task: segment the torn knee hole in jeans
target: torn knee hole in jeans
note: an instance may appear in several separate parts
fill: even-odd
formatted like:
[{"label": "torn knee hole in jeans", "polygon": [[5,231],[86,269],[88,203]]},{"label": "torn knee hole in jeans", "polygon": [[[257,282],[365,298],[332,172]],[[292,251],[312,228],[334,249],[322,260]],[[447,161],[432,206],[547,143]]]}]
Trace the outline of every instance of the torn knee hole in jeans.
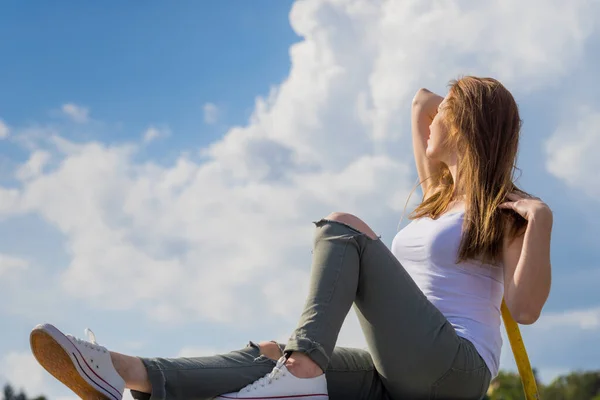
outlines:
[{"label": "torn knee hole in jeans", "polygon": [[322,219],[312,222],[316,225],[314,226],[320,227],[327,223],[336,224],[343,226],[349,229],[358,234],[366,237],[371,240],[376,240],[381,239],[381,235],[379,235],[375,234],[376,238],[371,237],[369,234],[363,232],[348,224],[347,223],[331,219],[323,218]]}]

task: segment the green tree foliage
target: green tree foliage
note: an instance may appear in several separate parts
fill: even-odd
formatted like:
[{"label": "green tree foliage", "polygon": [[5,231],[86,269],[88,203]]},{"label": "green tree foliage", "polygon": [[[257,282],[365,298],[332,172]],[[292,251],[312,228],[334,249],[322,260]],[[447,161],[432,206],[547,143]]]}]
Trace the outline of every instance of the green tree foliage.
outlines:
[{"label": "green tree foliage", "polygon": [[[549,384],[544,386],[538,382],[538,387],[540,395],[540,399],[545,400],[600,400],[600,371],[593,372],[574,372],[557,378]],[[501,371],[497,377],[491,383],[486,400],[525,400],[522,384],[518,373]]]},{"label": "green tree foliage", "polygon": [[2,400],[47,400],[46,396],[41,396],[33,398],[31,398],[27,397],[25,393],[22,391],[18,393],[16,392],[10,384],[6,384],[4,387]]},{"label": "green tree foliage", "polygon": [[543,394],[542,398],[545,400],[569,400],[573,399],[590,400],[600,400],[600,371],[594,372],[574,372],[557,378],[543,389]]},{"label": "green tree foliage", "polygon": [[525,400],[522,383],[518,374],[513,372],[500,371],[497,377],[492,381],[488,395],[488,400]]}]

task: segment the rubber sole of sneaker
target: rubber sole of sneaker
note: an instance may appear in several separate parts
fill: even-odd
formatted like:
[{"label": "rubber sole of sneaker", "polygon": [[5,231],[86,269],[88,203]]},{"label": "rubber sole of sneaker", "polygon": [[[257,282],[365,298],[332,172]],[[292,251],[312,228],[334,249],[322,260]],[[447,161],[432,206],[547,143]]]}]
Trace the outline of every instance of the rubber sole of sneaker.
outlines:
[{"label": "rubber sole of sneaker", "polygon": [[83,400],[121,400],[122,396],[118,391],[100,378],[85,361],[73,343],[55,327],[45,323],[34,328],[30,335],[30,343],[32,351],[39,364],[57,379],[69,388]]}]

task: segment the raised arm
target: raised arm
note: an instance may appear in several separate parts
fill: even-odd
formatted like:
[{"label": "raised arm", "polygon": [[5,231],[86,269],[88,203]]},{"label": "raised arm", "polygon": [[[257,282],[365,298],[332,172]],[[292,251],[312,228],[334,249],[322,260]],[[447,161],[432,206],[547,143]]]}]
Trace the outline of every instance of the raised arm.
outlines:
[{"label": "raised arm", "polygon": [[442,97],[426,89],[420,89],[414,97],[412,102],[411,117],[413,146],[414,156],[419,179],[421,183],[425,199],[430,193],[431,185],[427,178],[438,173],[441,167],[440,162],[430,160],[426,155],[427,143],[430,133],[429,127],[438,110],[438,107],[443,100]]},{"label": "raised arm", "polygon": [[521,324],[532,324],[537,320],[549,295],[551,286],[551,266],[550,253],[553,216],[549,207],[539,199],[526,197],[520,194],[512,193],[508,195],[508,200],[500,206],[501,208],[512,209],[528,221],[525,233],[515,238],[510,238],[508,233],[505,237],[503,248],[504,278],[504,299],[511,314],[516,321]]}]

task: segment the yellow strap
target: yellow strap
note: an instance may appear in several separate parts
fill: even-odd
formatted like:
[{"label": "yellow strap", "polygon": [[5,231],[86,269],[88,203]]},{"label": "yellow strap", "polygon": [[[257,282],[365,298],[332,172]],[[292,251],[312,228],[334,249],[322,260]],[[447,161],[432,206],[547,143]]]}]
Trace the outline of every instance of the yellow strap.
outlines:
[{"label": "yellow strap", "polygon": [[507,334],[512,350],[514,357],[522,382],[526,400],[537,400],[540,398],[536,382],[521,334],[519,327],[515,320],[512,317],[503,299],[501,307],[502,316]]}]

